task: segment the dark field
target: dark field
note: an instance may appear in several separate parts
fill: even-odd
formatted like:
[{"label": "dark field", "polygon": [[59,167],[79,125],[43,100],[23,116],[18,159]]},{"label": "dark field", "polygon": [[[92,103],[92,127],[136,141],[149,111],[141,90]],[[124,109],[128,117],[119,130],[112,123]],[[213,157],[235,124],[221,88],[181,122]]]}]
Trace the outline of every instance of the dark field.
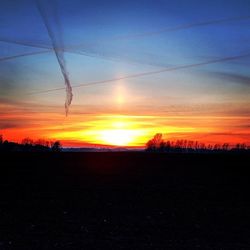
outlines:
[{"label": "dark field", "polygon": [[153,154],[140,152],[134,153],[114,152],[116,153],[43,153],[39,154],[31,153],[13,153],[0,155],[1,159],[0,176],[0,250],[9,249],[35,250],[40,249],[181,249],[250,249],[250,170],[250,155],[228,154],[194,155],[182,154]]}]

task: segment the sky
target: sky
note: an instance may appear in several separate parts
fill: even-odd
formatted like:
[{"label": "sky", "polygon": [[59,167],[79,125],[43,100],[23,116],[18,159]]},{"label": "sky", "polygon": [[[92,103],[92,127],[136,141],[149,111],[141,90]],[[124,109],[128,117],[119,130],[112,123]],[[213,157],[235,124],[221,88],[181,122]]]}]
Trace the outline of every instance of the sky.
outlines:
[{"label": "sky", "polygon": [[[2,0],[0,12],[0,133],[7,139],[19,142],[26,137],[36,139],[61,140],[64,146],[108,145],[131,146],[143,146],[155,133],[163,133],[167,140],[187,139],[208,143],[245,143],[250,145],[250,14],[250,4],[248,0],[175,1],[163,0],[141,1],[94,1],[74,0],[70,1],[26,0]],[[64,72],[69,81],[68,91],[72,87],[73,99],[68,95],[66,101],[67,117],[65,113],[65,77]]]}]

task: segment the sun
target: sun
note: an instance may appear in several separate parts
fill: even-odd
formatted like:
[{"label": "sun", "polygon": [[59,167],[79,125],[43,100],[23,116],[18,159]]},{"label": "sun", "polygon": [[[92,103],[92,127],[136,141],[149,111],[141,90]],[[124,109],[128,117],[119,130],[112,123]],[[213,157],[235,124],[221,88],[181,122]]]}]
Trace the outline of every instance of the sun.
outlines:
[{"label": "sun", "polygon": [[104,130],[100,132],[100,139],[106,144],[117,146],[126,146],[133,142],[137,134],[136,132],[132,130],[122,129],[112,129],[108,130]]},{"label": "sun", "polygon": [[105,129],[101,129],[100,128],[98,137],[102,144],[117,146],[134,146],[138,140],[139,138],[143,136],[144,132],[141,128],[138,128],[134,122],[129,119],[131,118],[124,116],[114,116],[109,118],[111,119],[106,124],[110,127]]}]

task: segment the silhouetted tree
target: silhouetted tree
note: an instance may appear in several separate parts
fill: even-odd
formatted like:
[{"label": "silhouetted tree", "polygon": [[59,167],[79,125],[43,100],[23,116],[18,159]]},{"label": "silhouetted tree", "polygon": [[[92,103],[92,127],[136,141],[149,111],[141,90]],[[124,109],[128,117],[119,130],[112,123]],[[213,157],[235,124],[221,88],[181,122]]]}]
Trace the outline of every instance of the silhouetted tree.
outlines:
[{"label": "silhouetted tree", "polygon": [[62,146],[60,142],[61,141],[56,141],[50,144],[50,142],[42,139],[40,139],[36,141],[34,141],[28,137],[27,137],[23,139],[21,144],[14,142],[10,142],[7,140],[3,141],[3,137],[1,135],[0,137],[0,151],[9,152],[17,152],[15,151],[24,152],[42,152],[57,151],[57,152],[62,150]]},{"label": "silhouetted tree", "polygon": [[62,150],[62,146],[60,141],[56,141],[52,143],[51,147],[52,151],[56,152],[60,152]]},{"label": "silhouetted tree", "polygon": [[213,148],[213,150],[217,151],[221,149],[221,145],[219,144],[215,144]]},{"label": "silhouetted tree", "polygon": [[171,141],[164,141],[161,134],[157,133],[152,139],[148,141],[146,145],[146,149],[147,151],[156,152],[190,152],[188,153],[195,152],[203,153],[218,152],[236,151],[242,152],[246,152],[250,150],[250,146],[248,146],[244,143],[240,143],[236,144],[234,148],[230,148],[230,146],[228,143],[220,144],[213,144],[215,145],[210,144],[206,145],[207,144],[196,141],[181,140]]},{"label": "silhouetted tree", "polygon": [[194,142],[192,141],[188,141],[188,147],[189,149],[193,149]]},{"label": "silhouetted tree", "polygon": [[162,141],[161,143],[160,141],[159,149],[162,153],[163,152],[166,150],[166,142]]},{"label": "silhouetted tree", "polygon": [[223,151],[224,150],[228,150],[229,148],[229,144],[228,143],[224,143],[222,146]]},{"label": "silhouetted tree", "polygon": [[23,139],[22,142],[23,145],[34,145],[34,142],[31,138],[27,137]]},{"label": "silhouetted tree", "polygon": [[49,147],[50,144],[49,141],[43,139],[39,139],[33,143],[36,145],[39,146]]},{"label": "silhouetted tree", "polygon": [[149,151],[157,151],[160,147],[161,143],[163,143],[162,134],[159,133],[157,134],[152,138],[154,139],[149,140],[146,145],[146,149]]},{"label": "silhouetted tree", "polygon": [[242,143],[238,143],[235,145],[235,149],[239,151],[246,150],[247,148],[246,144]]}]

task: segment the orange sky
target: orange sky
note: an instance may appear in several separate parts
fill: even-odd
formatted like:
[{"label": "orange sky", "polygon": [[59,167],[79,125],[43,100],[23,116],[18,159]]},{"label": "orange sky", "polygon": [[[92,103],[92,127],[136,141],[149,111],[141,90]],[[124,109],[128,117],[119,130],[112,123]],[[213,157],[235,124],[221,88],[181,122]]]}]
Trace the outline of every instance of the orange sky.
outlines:
[{"label": "orange sky", "polygon": [[[246,103],[231,105],[229,109],[229,104],[215,104],[207,105],[191,104],[183,106],[167,106],[163,107],[159,110],[145,106],[138,106],[133,108],[129,105],[118,110],[111,107],[103,108],[92,106],[85,107],[81,106],[72,106],[69,117],[65,117],[62,107],[54,105],[49,106],[37,105],[29,103],[13,103],[0,104],[1,117],[0,122],[3,127],[0,132],[6,139],[20,142],[23,138],[28,137],[35,139],[61,140],[64,146],[114,145],[121,146],[142,146],[157,133],[163,133],[166,140],[175,140],[179,139],[196,140],[207,143],[222,143],[226,142],[232,144],[239,143],[246,143],[250,146],[250,119],[247,113]],[[88,110],[92,112],[84,112]]]}]

